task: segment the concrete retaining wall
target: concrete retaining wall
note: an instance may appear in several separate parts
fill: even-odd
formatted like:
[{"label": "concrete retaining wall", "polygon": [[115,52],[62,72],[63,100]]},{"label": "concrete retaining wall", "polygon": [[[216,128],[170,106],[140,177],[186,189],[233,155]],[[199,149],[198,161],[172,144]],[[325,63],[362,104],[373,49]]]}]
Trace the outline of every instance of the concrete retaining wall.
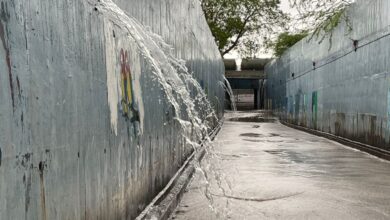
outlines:
[{"label": "concrete retaining wall", "polygon": [[389,74],[390,46],[390,2],[386,0],[379,0],[373,1],[359,0],[347,11],[352,25],[352,32],[348,31],[347,25],[343,23],[335,30],[331,43],[327,37],[320,45],[315,39],[311,41],[304,39],[289,50],[279,59],[275,60],[267,65],[266,69],[269,79],[267,83],[267,105],[276,111],[283,119],[292,123],[308,127],[379,147],[390,151],[390,100]]},{"label": "concrete retaining wall", "polygon": [[[149,60],[142,56],[139,46],[128,35],[128,31],[108,20],[95,6],[99,0],[24,0],[20,1],[0,0],[0,197],[0,219],[133,219],[165,185],[181,165],[191,151],[180,134],[181,130],[173,118],[172,106],[162,92],[163,88],[152,76]],[[223,80],[224,69],[222,60],[201,11],[198,0],[155,0],[151,1],[137,0],[117,0],[118,5],[131,16],[137,18],[140,23],[150,26],[152,31],[161,35],[165,41],[174,46],[174,55],[187,61],[187,65],[207,92],[209,99],[221,118],[223,111],[224,90],[217,83]]]}]

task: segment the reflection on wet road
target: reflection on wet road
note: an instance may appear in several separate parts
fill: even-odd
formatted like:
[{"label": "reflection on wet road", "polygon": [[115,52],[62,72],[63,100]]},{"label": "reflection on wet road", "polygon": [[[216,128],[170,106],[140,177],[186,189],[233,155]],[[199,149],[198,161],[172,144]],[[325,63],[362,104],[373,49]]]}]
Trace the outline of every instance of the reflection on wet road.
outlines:
[{"label": "reflection on wet road", "polygon": [[[227,120],[215,143],[214,157],[206,157],[202,163],[204,167],[218,167],[217,172],[208,175],[208,182],[199,170],[195,176],[176,211],[171,219],[306,219],[390,219],[390,163],[323,138],[312,135],[286,127],[273,120],[259,120],[252,122],[234,119]],[[248,119],[255,115],[246,113]],[[227,119],[232,116],[228,114]]]}]

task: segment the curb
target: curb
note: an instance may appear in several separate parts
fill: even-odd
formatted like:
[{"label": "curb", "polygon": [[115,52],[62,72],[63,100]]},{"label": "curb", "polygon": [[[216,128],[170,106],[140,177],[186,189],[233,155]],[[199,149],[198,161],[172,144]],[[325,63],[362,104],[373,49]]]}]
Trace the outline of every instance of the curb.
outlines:
[{"label": "curb", "polygon": [[[205,149],[201,149],[201,150],[193,152],[173,177],[167,185],[153,200],[135,220],[167,220],[174,211],[184,195],[185,191],[195,172],[195,163],[202,160],[205,154]],[[213,140],[222,128],[223,120],[210,134],[210,138]]]},{"label": "curb", "polygon": [[342,144],[362,151],[378,157],[382,159],[389,160],[390,162],[390,151],[388,151],[369,145],[358,142],[345,138],[328,133],[320,131],[315,130],[308,128],[292,124],[289,123],[284,121],[280,121],[281,123],[282,124],[288,127],[306,132],[307,133],[315,135],[329,139],[337,142]]}]

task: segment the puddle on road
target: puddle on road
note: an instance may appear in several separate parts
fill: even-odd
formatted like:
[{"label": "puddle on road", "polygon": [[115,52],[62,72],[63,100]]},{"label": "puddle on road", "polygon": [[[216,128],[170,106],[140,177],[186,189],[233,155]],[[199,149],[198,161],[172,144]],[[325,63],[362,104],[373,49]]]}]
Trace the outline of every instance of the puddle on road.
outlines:
[{"label": "puddle on road", "polygon": [[256,133],[243,133],[241,134],[240,135],[240,136],[249,137],[263,137],[264,135]]},{"label": "puddle on road", "polygon": [[264,152],[271,154],[295,163],[304,163],[307,158],[300,154],[296,152],[288,150],[283,149],[279,149],[277,150],[265,150]]},{"label": "puddle on road", "polygon": [[243,141],[252,142],[256,143],[265,142],[262,140],[257,140],[247,139],[243,139]]},{"label": "puddle on road", "polygon": [[270,133],[270,135],[269,133],[270,137],[280,137],[281,135],[280,134]]},{"label": "puddle on road", "polygon": [[231,154],[233,155],[225,154],[216,154],[219,156],[225,158],[238,158],[249,157],[249,155],[247,154],[243,154],[244,153],[240,154]]},{"label": "puddle on road", "polygon": [[[266,140],[250,139],[241,139],[244,141],[256,143],[282,143],[285,141],[281,140]],[[282,144],[281,146],[283,146]]]},{"label": "puddle on road", "polygon": [[282,135],[278,134],[272,133],[264,135],[265,134],[253,133],[243,133],[241,134],[240,135],[240,136],[249,137],[259,138],[262,137],[279,137]]},{"label": "puddle on road", "polygon": [[240,122],[249,122],[266,123],[275,123],[277,120],[275,118],[271,118],[260,116],[253,116],[251,117],[241,117],[233,118],[229,119],[229,121]]}]

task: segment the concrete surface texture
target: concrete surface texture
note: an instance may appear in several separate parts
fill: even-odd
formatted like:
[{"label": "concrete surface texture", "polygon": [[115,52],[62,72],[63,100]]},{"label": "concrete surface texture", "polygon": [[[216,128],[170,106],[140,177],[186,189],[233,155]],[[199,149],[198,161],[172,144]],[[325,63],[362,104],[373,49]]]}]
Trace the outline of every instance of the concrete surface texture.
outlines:
[{"label": "concrete surface texture", "polygon": [[[202,167],[206,172],[205,176],[200,168],[171,219],[181,220],[188,219],[244,219],[374,219],[390,219],[390,163],[379,159],[367,154],[344,146],[335,142],[286,127],[275,121],[266,117],[261,113],[251,113],[236,115],[229,114],[223,127],[215,142],[213,156],[208,155],[202,163]],[[210,167],[218,169],[214,173],[207,172]]]},{"label": "concrete surface texture", "polygon": [[205,91],[219,116],[222,117],[225,91],[221,87],[219,81],[224,81],[224,63],[207,23],[199,0],[114,0],[114,2],[128,14],[135,18],[148,29],[162,37],[166,43],[172,46],[175,57],[185,60],[187,68],[189,69]]},{"label": "concrete surface texture", "polygon": [[[306,38],[291,48],[279,59],[272,61],[266,68],[266,72],[269,79],[267,83],[267,99],[268,106],[278,112],[283,119],[292,123],[323,131],[388,150],[390,149],[390,75],[389,71],[390,67],[390,21],[389,17],[390,1],[386,0],[359,0],[346,11],[350,22],[346,24],[343,20],[334,31],[331,40],[327,36],[320,45],[315,37],[310,41]],[[349,27],[353,28],[349,32]]]},{"label": "concrete surface texture", "polygon": [[[192,150],[183,136],[185,132],[175,119],[179,118],[179,111],[186,112],[186,107],[183,102],[175,106],[168,97],[166,88],[176,88],[172,93],[179,96],[183,85],[176,84],[179,74],[167,76],[175,60],[166,58],[172,55],[183,60],[206,92],[219,117],[223,114],[224,91],[218,82],[223,80],[224,69],[222,60],[203,15],[198,0],[155,0],[151,1],[137,0],[124,1],[96,0],[52,0],[48,1],[34,0],[0,0],[0,220],[23,219],[133,219],[165,185],[175,173]],[[204,119],[209,113],[199,110],[199,116]],[[161,83],[164,76],[168,78],[171,85]],[[199,102],[194,107],[201,109],[203,104]],[[194,95],[198,92],[194,87],[190,93]],[[194,135],[190,140],[197,141]]]}]

